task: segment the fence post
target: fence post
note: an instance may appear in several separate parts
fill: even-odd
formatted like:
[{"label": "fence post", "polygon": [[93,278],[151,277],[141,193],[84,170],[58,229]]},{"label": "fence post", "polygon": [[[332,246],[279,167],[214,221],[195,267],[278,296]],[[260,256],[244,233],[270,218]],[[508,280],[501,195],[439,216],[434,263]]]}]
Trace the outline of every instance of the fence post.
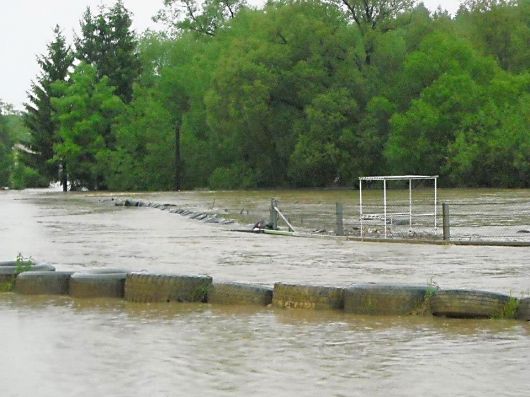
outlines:
[{"label": "fence post", "polygon": [[443,226],[443,240],[450,240],[450,221],[449,210],[449,206],[447,203],[443,203],[442,206]]},{"label": "fence post", "polygon": [[343,221],[343,204],[338,202],[336,204],[336,235],[339,236],[343,236],[344,234]]},{"label": "fence post", "polygon": [[278,229],[278,215],[275,209],[276,206],[277,208],[277,203],[275,199],[273,197],[271,200],[270,215],[270,219],[269,223],[271,226],[273,231]]}]

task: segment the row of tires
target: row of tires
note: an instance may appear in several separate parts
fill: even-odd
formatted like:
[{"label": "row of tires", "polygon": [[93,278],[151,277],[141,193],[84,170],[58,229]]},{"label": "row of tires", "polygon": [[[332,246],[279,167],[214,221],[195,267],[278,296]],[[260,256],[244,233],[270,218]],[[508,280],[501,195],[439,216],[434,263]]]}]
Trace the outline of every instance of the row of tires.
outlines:
[{"label": "row of tires", "polygon": [[114,203],[115,206],[126,207],[148,207],[162,210],[171,213],[189,217],[191,219],[198,220],[207,223],[212,223],[228,225],[234,223],[234,221],[225,219],[214,213],[208,212],[198,212],[183,208],[180,208],[173,204],[166,204],[151,202],[145,202],[141,200],[129,199],[116,199],[112,198],[110,201]]},{"label": "row of tires", "polygon": [[275,284],[272,301],[275,306],[288,308],[331,309],[342,310],[346,312],[365,315],[418,315],[431,314],[437,316],[442,316],[460,318],[509,318],[530,321],[530,298],[518,299],[503,294],[474,290],[441,290],[432,286],[364,284],[344,288]]},{"label": "row of tires", "polygon": [[[366,315],[415,315],[431,314],[438,316],[466,318],[515,318],[526,321],[530,320],[530,298],[518,299],[502,294],[471,290],[443,290],[427,285],[421,286],[365,284],[344,288],[276,283],[273,288],[264,286],[235,283],[214,283],[210,276],[191,276],[160,274],[130,273],[121,269],[109,269],[78,272],[55,271],[52,266],[47,265],[46,270],[34,270],[10,274],[14,279],[14,291],[21,294],[68,295],[77,298],[123,298],[128,301],[141,303],[154,302],[206,302],[214,304],[251,305],[273,306],[283,308],[321,310],[340,310],[350,313]],[[9,266],[0,264],[0,274],[4,276],[9,275]]]}]

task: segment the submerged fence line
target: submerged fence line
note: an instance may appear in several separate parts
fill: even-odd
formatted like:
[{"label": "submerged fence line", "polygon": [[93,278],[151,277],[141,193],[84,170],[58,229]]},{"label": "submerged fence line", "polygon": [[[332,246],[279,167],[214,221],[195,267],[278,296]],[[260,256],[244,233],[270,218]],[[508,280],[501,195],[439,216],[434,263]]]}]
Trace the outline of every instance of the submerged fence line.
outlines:
[{"label": "submerged fence line", "polygon": [[[185,216],[208,223],[231,224],[236,223],[249,224],[248,231],[252,230],[255,224],[260,229],[282,229],[306,236],[322,235],[331,236],[346,236],[351,239],[360,239],[364,241],[372,241],[429,242],[438,243],[442,240],[452,244],[466,244],[513,246],[530,246],[530,202],[520,210],[505,211],[502,215],[489,212],[462,212],[458,204],[440,203],[437,213],[437,223],[433,224],[432,214],[422,215],[422,205],[417,205],[415,212],[411,215],[404,211],[402,205],[395,206],[389,205],[385,224],[381,217],[365,215],[364,222],[360,220],[360,214],[356,206],[339,202],[325,205],[322,211],[322,204],[306,204],[280,203],[273,198],[270,203],[252,207],[246,206],[232,212],[231,208],[214,209],[215,201],[207,210],[183,208],[173,204],[165,204],[132,199],[115,199],[105,200],[117,206],[132,207],[150,207]],[[374,206],[366,205],[374,211],[378,212],[382,208],[379,204]]]},{"label": "submerged fence line", "polygon": [[[15,262],[2,262],[0,266],[0,291],[31,295],[68,295],[74,298],[117,298],[136,303],[163,302],[196,302],[216,304],[269,306],[286,309],[333,310],[362,315],[429,315],[453,318],[468,318],[517,319],[530,322],[530,297],[520,299],[502,294],[477,290],[441,289],[436,285],[353,284],[349,287],[339,287],[276,283],[273,288],[260,285],[230,282],[217,283],[210,276],[198,275],[153,274],[144,272],[131,272],[121,269],[98,269],[79,272],[67,271],[56,271],[53,266],[46,265],[45,270],[20,270]],[[37,265],[34,269],[42,269],[42,265]]]}]

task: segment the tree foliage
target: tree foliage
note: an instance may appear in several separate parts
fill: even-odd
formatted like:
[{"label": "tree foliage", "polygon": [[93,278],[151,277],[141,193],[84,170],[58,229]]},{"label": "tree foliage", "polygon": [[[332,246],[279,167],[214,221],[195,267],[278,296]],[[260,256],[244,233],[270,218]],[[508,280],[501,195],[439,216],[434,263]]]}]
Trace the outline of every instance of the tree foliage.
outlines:
[{"label": "tree foliage", "polygon": [[108,151],[114,147],[115,137],[111,130],[116,118],[123,109],[123,103],[119,97],[114,94],[114,87],[110,86],[108,78],[97,79],[97,73],[93,66],[81,62],[70,76],[68,83],[56,83],[55,88],[63,94],[58,98],[53,99],[53,105],[57,109],[56,120],[59,126],[58,136],[62,139],[54,145],[55,160],[67,163],[72,189],[83,187],[91,189],[106,188],[105,179]]},{"label": "tree foliage", "polygon": [[54,38],[48,46],[47,53],[38,57],[37,61],[41,70],[39,75],[32,84],[28,96],[29,100],[25,105],[25,122],[31,134],[29,141],[25,143],[28,149],[22,152],[24,163],[35,170],[49,181],[59,181],[59,164],[53,160],[54,155],[53,146],[58,142],[57,131],[57,126],[53,119],[54,111],[51,102],[53,97],[59,95],[54,89],[54,83],[65,80],[69,69],[73,62],[73,55],[60,29],[57,25],[54,30]]},{"label": "tree foliage", "polygon": [[410,10],[414,4],[414,0],[340,0],[340,2],[346,9],[349,15],[361,30],[361,31],[365,31],[368,29],[375,29],[381,27],[381,25],[386,24],[395,19],[402,12]]},{"label": "tree foliage", "polygon": [[123,101],[128,102],[132,99],[132,90],[133,84],[140,72],[141,65],[138,58],[136,37],[131,28],[132,20],[130,14],[123,4],[122,0],[118,0],[110,9],[101,8],[97,14],[93,15],[91,9],[87,8],[80,23],[81,35],[75,39],[76,56],[79,60],[93,66],[96,70],[99,80],[105,76],[109,79],[109,84],[116,87],[116,93]]},{"label": "tree foliage", "polygon": [[10,172],[12,164],[12,151],[13,139],[12,135],[8,129],[7,125],[6,114],[6,108],[2,101],[0,103],[0,187],[8,186],[9,184]]},{"label": "tree foliage", "polygon": [[171,34],[176,36],[183,32],[191,31],[200,35],[215,36],[217,30],[223,27],[228,21],[236,16],[242,8],[246,6],[245,0],[203,0],[201,3],[194,0],[164,0],[164,8],[159,11],[154,19],[165,24],[166,27]]},{"label": "tree foliage", "polygon": [[113,8],[85,12],[76,44],[78,64],[65,82],[51,85],[57,98],[51,101],[53,121],[60,128],[54,139],[52,163],[65,162],[74,187],[125,190],[162,190],[203,187],[222,189],[290,186],[311,187],[352,185],[360,175],[415,173],[440,175],[445,186],[530,186],[530,105],[529,0],[475,0],[465,2],[455,17],[440,9],[433,13],[409,0],[271,0],[261,9],[251,8],[240,0],[166,0],[157,18],[167,29],[159,33],[148,32],[138,39],[130,30],[130,15],[119,0]]},{"label": "tree foliage", "polygon": [[465,2],[460,9],[456,20],[463,32],[468,36],[470,41],[485,54],[494,56],[503,69],[514,72],[523,72],[529,68],[530,60],[530,8],[530,0],[494,0],[484,1],[470,0]]}]

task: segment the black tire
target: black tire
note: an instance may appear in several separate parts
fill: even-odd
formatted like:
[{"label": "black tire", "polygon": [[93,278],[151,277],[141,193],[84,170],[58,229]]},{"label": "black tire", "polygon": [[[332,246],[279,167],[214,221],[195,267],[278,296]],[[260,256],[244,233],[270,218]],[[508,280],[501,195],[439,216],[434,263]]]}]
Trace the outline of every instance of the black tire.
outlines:
[{"label": "black tire", "polygon": [[433,287],[423,286],[388,285],[367,284],[365,285],[358,285],[345,289],[344,296],[344,311],[350,313],[368,315],[399,315],[422,314],[428,311],[428,306],[430,298],[437,291]]},{"label": "black tire", "polygon": [[431,299],[431,310],[433,315],[460,318],[490,318],[503,317],[506,306],[510,300],[509,296],[501,294],[483,291],[467,290],[441,290]]},{"label": "black tire", "polygon": [[[15,266],[3,266],[1,267],[0,268],[0,279],[8,277],[13,277],[20,273],[24,273],[19,271],[21,270]],[[50,265],[46,265],[42,264],[44,265],[39,265],[33,266],[30,268],[24,271],[24,272],[47,271],[51,272],[55,271],[55,267],[54,267]]]},{"label": "black tire", "polygon": [[[6,262],[0,262],[0,284],[7,283],[13,283],[14,279],[20,272],[20,268],[17,267],[17,261],[8,261]],[[44,263],[37,263],[25,271],[55,271],[55,267]]]},{"label": "black tire", "polygon": [[319,286],[296,285],[277,283],[274,285],[272,305],[276,307],[300,309],[323,310],[341,310],[344,306],[344,292],[343,288]]},{"label": "black tire", "polygon": [[208,290],[208,303],[217,304],[246,305],[260,305],[265,306],[272,303],[272,297],[273,293],[272,288],[247,284],[235,283],[213,283]]},{"label": "black tire", "polygon": [[[28,268],[30,269],[26,270],[29,271],[55,271],[55,267],[44,262],[37,262]],[[7,273],[13,270],[17,270],[17,262],[15,261],[7,261],[3,262],[0,262],[0,274]]]},{"label": "black tire", "polygon": [[124,295],[126,300],[134,302],[206,302],[208,289],[212,283],[212,278],[207,276],[160,275],[137,273],[127,274],[125,285],[125,291]]},{"label": "black tire", "polygon": [[15,282],[15,292],[22,294],[33,295],[66,295],[69,291],[69,281],[73,272],[55,271],[56,272],[44,271],[34,271],[30,272],[24,272],[18,275]]},{"label": "black tire", "polygon": [[118,273],[102,273],[89,272],[85,273],[75,273],[70,277],[69,292],[70,296],[77,298],[123,298],[125,281],[127,274],[126,272]]},{"label": "black tire", "polygon": [[530,298],[524,298],[519,301],[519,303],[517,315],[517,319],[525,321],[530,321]]},{"label": "black tire", "polygon": [[129,270],[112,268],[98,268],[96,269],[85,269],[75,272],[75,274],[105,274],[127,274],[131,272]]}]

